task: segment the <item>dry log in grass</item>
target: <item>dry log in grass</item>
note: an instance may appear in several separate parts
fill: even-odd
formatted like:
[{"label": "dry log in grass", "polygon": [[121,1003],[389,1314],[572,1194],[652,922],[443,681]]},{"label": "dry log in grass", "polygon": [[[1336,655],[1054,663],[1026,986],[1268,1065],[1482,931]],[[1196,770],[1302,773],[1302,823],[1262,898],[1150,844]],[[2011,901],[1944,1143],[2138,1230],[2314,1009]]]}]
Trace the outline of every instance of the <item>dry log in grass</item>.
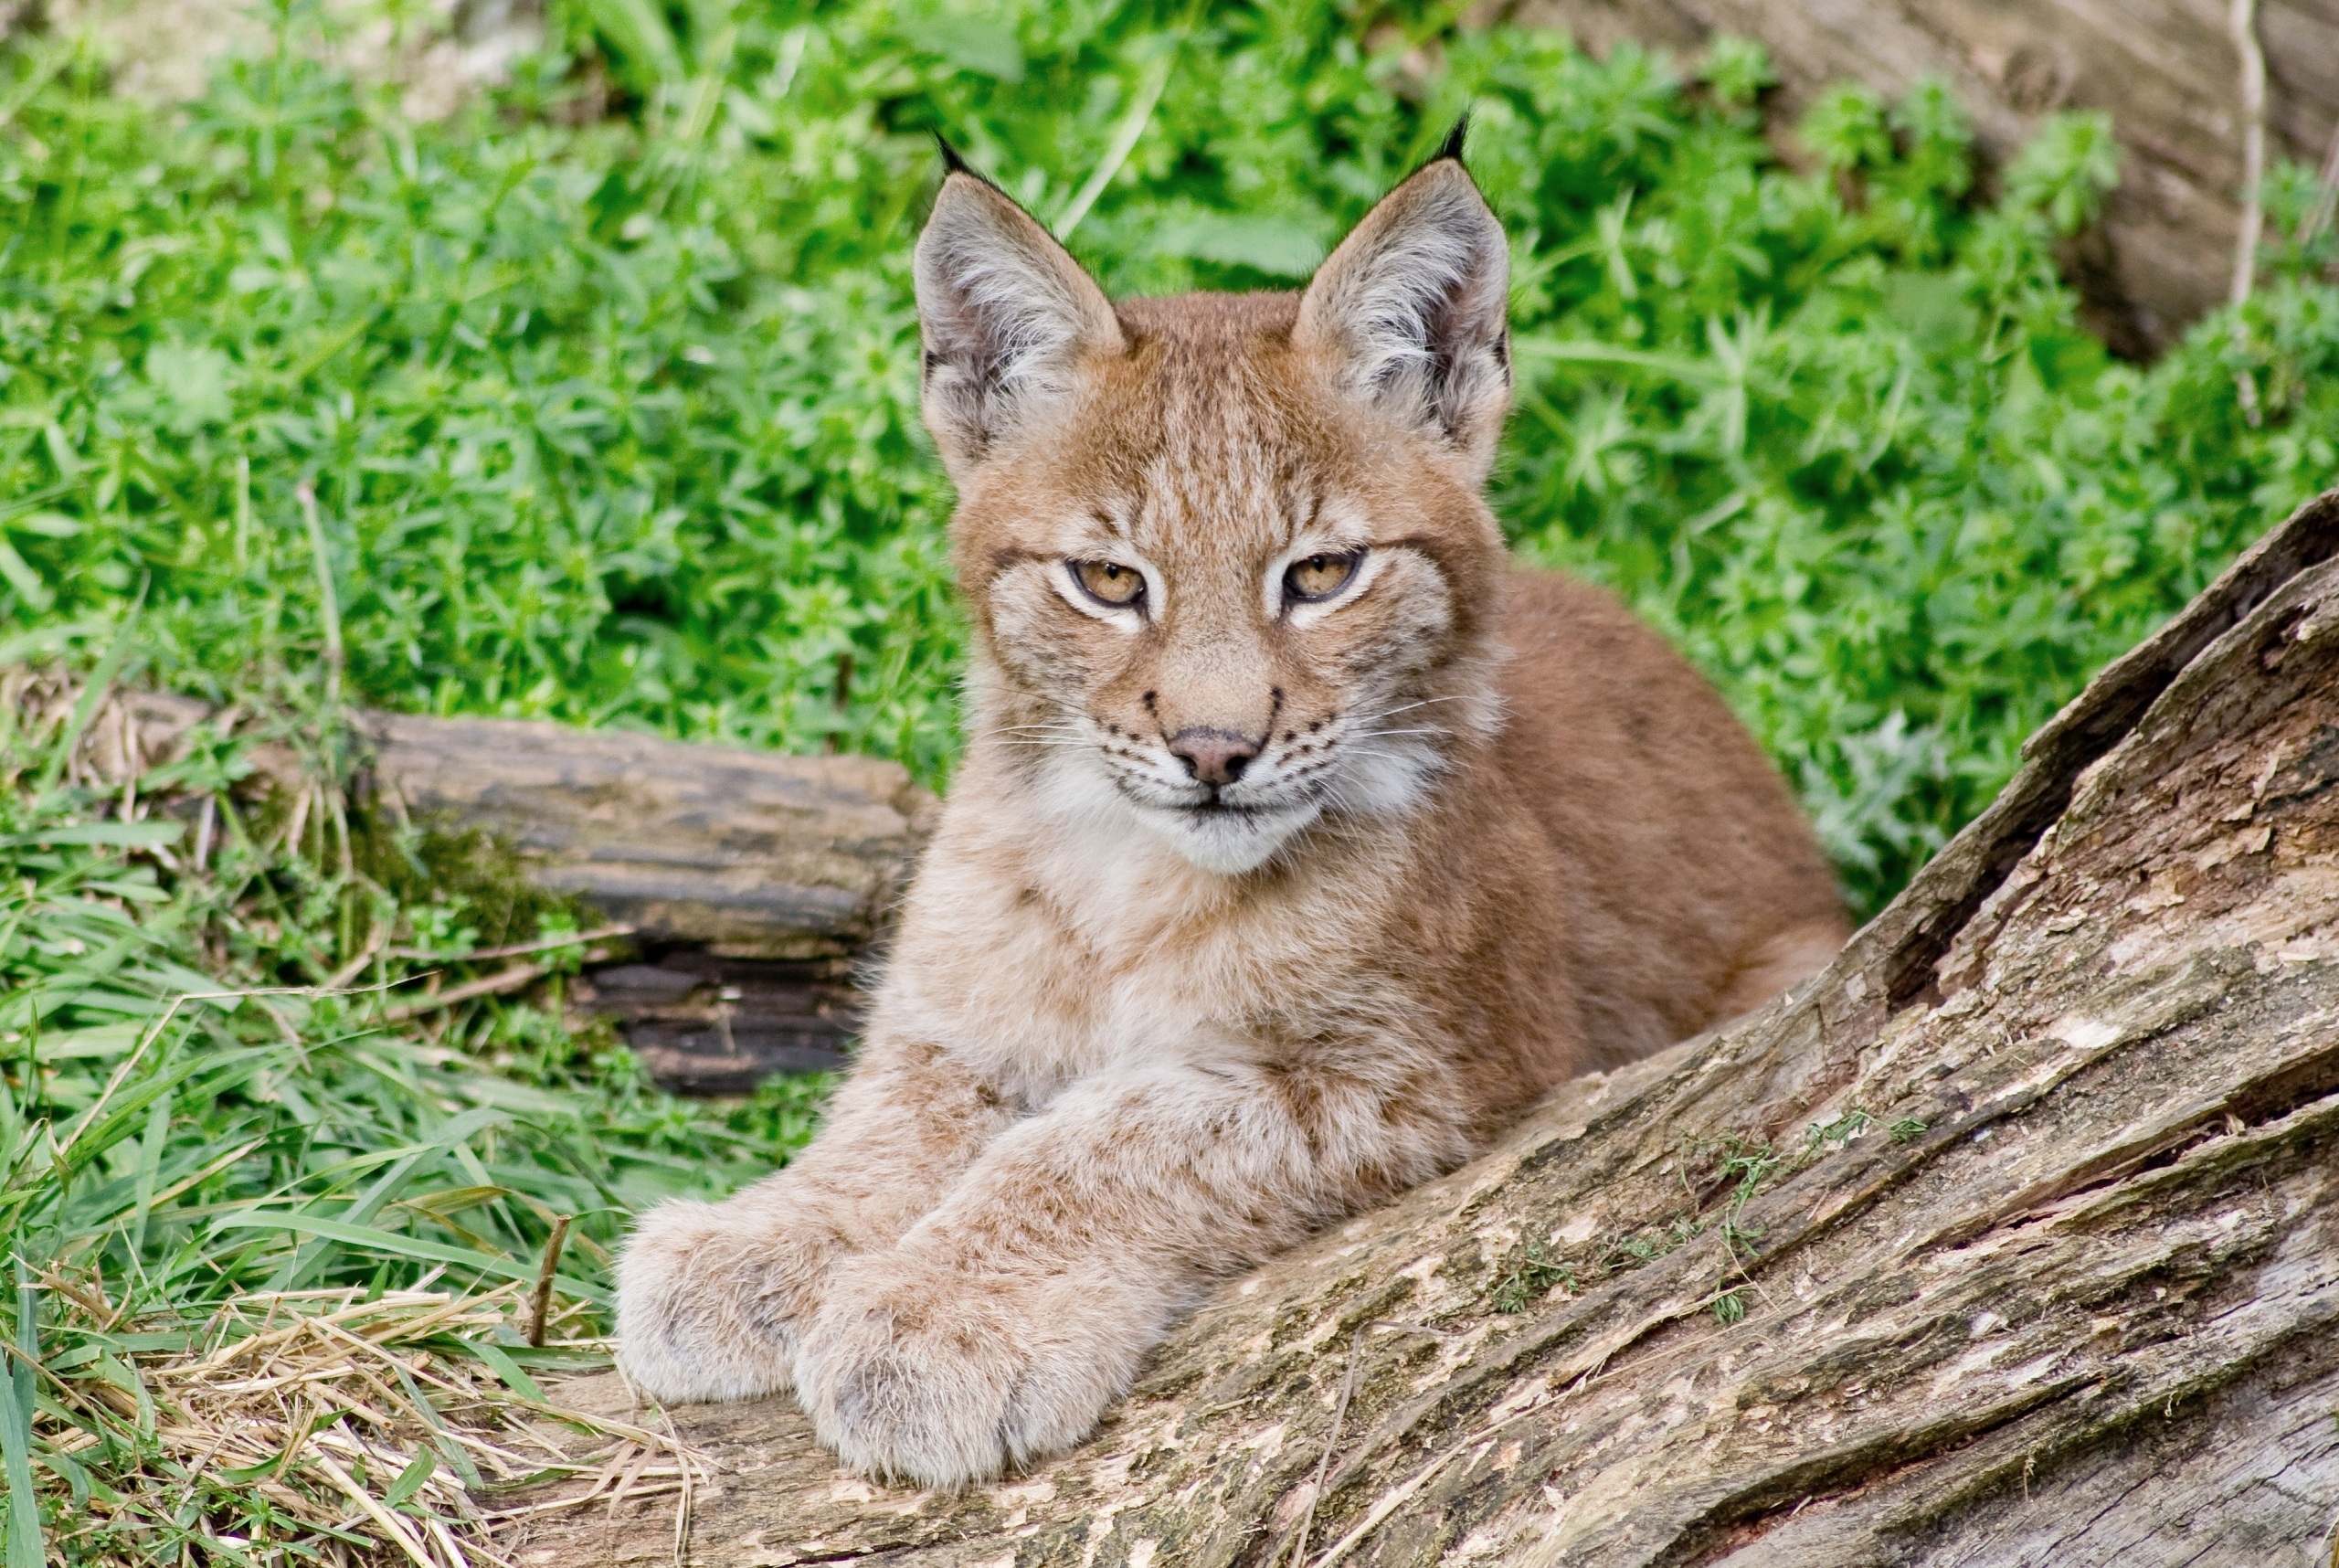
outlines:
[{"label": "dry log in grass", "polygon": [[621,731],[585,732],[548,724],[366,714],[356,718],[375,787],[412,812],[465,829],[482,829],[517,849],[539,885],[577,895],[649,941],[686,942],[726,958],[779,959],[848,954],[871,938],[905,877],[926,828],[933,800],[898,764],[860,756],[800,757],[675,742]]},{"label": "dry log in grass", "polygon": [[[525,721],[434,718],[359,710],[349,716],[355,796],[424,824],[456,833],[481,831],[517,854],[522,871],[545,890],[575,895],[648,944],[684,944],[723,959],[797,961],[850,959],[879,931],[929,827],[935,800],[896,763],[860,756],[790,756]],[[190,697],[124,690],[108,699],[87,727],[74,761],[76,775],[119,787],[171,756],[195,724],[235,720]],[[283,792],[312,788],[314,771],[294,746],[280,740],[258,746],[252,758],[270,787]],[[0,671],[0,693],[42,692],[48,703],[69,705],[77,694],[58,675]]]},{"label": "dry log in grass", "polygon": [[[2010,788],[1807,988],[1733,1028],[1557,1092],[1482,1160],[1219,1289],[1153,1358],[1148,1373],[1082,1449],[1004,1483],[948,1495],[889,1489],[841,1474],[785,1399],[671,1413],[720,1477],[695,1497],[688,1561],[711,1568],[873,1561],[899,1565],[1588,1564],[2246,1565],[2325,1563],[2339,1508],[2339,491],[2297,514],[2159,635],[2114,665],[2033,739]],[[522,1564],[673,1562],[672,1500],[548,1521],[508,1543]],[[625,1404],[608,1377],[569,1385],[580,1409]]]},{"label": "dry log in grass", "polygon": [[[633,943],[587,950],[588,971],[567,989],[571,1005],[611,1016],[661,1086],[684,1094],[743,1095],[771,1075],[841,1067],[861,1002],[852,971],[887,919],[933,817],[934,799],[894,763],[857,756],[786,756],[522,721],[429,718],[361,711],[349,715],[353,794],[386,810],[459,835],[481,831],[516,856],[515,870],[545,890],[579,897],[605,925],[585,939],[630,936]],[[251,736],[259,776],[249,793],[278,796],[287,835],[327,822],[314,738],[284,715],[217,711],[194,698],[122,689],[107,694],[83,731],[69,768],[75,780],[121,789],[179,752],[192,727],[206,720]],[[0,703],[63,715],[81,694],[67,673],[53,667],[0,669]],[[521,990],[545,971],[524,962],[389,1009],[393,1022],[473,997]],[[199,856],[211,848],[198,821],[180,848]],[[473,961],[537,950],[524,944],[471,954]]]},{"label": "dry log in grass", "polygon": [[[1504,9],[1518,22],[1561,26],[1602,55],[1623,39],[1694,55],[1719,31],[1762,41],[1782,79],[1777,110],[1793,117],[1823,88],[1851,79],[1896,95],[1927,75],[1946,79],[1973,116],[1981,150],[1997,163],[2010,157],[2047,112],[2069,107],[2109,110],[2126,154],[2123,182],[2108,202],[2101,230],[2072,257],[2076,279],[2094,307],[2090,325],[2131,355],[2164,346],[2228,292],[2241,209],[2245,138],[2240,66],[2228,0],[1523,0]],[[2260,0],[2253,24],[2268,72],[2266,122],[2268,154],[2319,166],[2339,141],[2339,0]]]}]

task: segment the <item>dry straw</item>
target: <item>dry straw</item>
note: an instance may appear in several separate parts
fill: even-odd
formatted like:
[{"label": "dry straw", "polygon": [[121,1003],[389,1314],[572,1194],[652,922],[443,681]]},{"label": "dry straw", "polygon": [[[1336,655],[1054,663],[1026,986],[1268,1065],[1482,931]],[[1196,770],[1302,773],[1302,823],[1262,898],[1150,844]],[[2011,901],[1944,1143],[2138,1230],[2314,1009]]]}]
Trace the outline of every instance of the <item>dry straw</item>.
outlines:
[{"label": "dry straw", "polygon": [[[523,1285],[468,1295],[435,1289],[296,1291],[238,1297],[204,1317],[122,1320],[94,1275],[43,1277],[57,1326],[95,1350],[74,1361],[50,1357],[34,1436],[66,1465],[101,1451],[143,1455],[142,1469],[87,1489],[85,1525],[51,1543],[69,1551],[79,1534],[117,1545],[87,1561],[143,1565],[172,1540],[196,1550],[196,1561],[355,1564],[403,1560],[422,1568],[508,1566],[494,1536],[507,1523],[589,1503],[687,1495],[713,1474],[709,1462],[669,1432],[556,1407],[494,1342],[513,1326]],[[599,1341],[552,1340],[553,1347],[598,1353]]]}]

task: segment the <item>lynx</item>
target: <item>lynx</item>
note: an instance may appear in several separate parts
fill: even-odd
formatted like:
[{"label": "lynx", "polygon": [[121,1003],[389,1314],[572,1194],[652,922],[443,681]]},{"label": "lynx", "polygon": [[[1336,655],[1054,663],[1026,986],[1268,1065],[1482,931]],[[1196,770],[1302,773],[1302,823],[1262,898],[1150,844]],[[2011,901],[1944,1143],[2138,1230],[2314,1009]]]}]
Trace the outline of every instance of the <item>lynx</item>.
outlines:
[{"label": "lynx", "polygon": [[1082,1439],[1176,1317],[1214,1282],[1469,1158],[1551,1085],[1655,1050],[1758,1004],[1825,963],[1847,929],[1832,874],[1782,780],[1709,685],[1607,596],[1559,576],[1514,571],[1483,493],[1510,394],[1505,233],[1451,145],[1379,203],[1299,292],[1111,301],[1038,222],[954,158],[915,251],[926,421],[960,496],[950,533],[974,631],[968,751],[910,894],[856,1060],[817,1138],[789,1167],[721,1203],[672,1202],[643,1217],[619,1264],[620,1362],[638,1389],[666,1401],[726,1400],[790,1390],[843,1463],[877,1478],[946,1486],[990,1477]]}]

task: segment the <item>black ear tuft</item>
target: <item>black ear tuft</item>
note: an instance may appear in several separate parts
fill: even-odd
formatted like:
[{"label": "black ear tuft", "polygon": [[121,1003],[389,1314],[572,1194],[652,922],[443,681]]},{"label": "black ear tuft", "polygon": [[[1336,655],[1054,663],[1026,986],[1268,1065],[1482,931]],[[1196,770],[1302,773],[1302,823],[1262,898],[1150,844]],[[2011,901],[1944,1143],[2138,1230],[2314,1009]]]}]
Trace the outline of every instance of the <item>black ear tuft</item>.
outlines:
[{"label": "black ear tuft", "polygon": [[1455,122],[1437,152],[1429,162],[1451,160],[1459,163],[1463,160],[1464,145],[1469,121],[1466,110]]},{"label": "black ear tuft", "polygon": [[978,178],[983,178],[937,130],[936,133],[936,140],[945,164],[946,173],[964,173]]}]

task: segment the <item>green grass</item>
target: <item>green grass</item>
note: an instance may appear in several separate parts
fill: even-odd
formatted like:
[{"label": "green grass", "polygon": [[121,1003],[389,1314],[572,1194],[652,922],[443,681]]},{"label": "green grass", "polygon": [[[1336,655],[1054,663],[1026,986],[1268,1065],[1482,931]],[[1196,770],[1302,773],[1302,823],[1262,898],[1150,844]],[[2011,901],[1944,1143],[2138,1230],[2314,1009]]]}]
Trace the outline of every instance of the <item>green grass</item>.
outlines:
[{"label": "green grass", "polygon": [[[1987,200],[1976,195],[1963,116],[1937,89],[1889,104],[1848,88],[1826,98],[1802,130],[1812,170],[1783,167],[1756,125],[1759,52],[1724,47],[1695,79],[1627,48],[1599,65],[1550,35],[1359,28],[1332,5],[913,7],[580,0],[555,10],[556,44],[499,98],[445,125],[408,124],[394,99],[312,63],[312,16],[291,5],[270,52],[236,63],[185,113],[155,113],[111,96],[87,57],[37,38],[8,56],[0,101],[0,620],[103,638],[143,586],[153,674],[221,696],[259,669],[312,667],[323,630],[298,486],[313,483],[357,695],[407,710],[526,715],[799,748],[841,743],[947,774],[961,633],[944,573],[947,489],[918,429],[908,258],[944,129],[1036,211],[1060,223],[1096,186],[1070,241],[1116,291],[1295,285],[1347,224],[1470,108],[1472,162],[1515,237],[1521,389],[1498,498],[1521,554],[1612,583],[1714,676],[1799,784],[1861,908],[1872,908],[2003,781],[2023,735],[2339,465],[2339,295],[2322,278],[2339,240],[2274,246],[2260,294],[2147,370],[2113,362],[2080,330],[2052,260],[2117,169],[2100,121],[2056,120]],[[2286,227],[2312,185],[2286,168],[2270,196]],[[572,100],[596,81],[613,113],[577,126]],[[1421,78],[1401,62],[1416,39],[1444,62]]]},{"label": "green grass", "polygon": [[[0,51],[0,662],[232,700],[246,719],[133,783],[95,777],[51,688],[0,710],[0,1220],[20,1276],[0,1404],[9,1568],[37,1561],[37,1516],[71,1562],[280,1561],[338,1549],[270,1485],[347,1512],[305,1447],[266,1476],[208,1477],[150,1415],[190,1337],[257,1334],[253,1293],[522,1286],[558,1217],[576,1221],[557,1296],[573,1335],[596,1330],[626,1214],[665,1192],[725,1190],[787,1156],[817,1116],[817,1084],[706,1107],[657,1095],[610,1036],[564,1022],[560,985],[386,1025],[377,985],[478,972],[465,954],[579,929],[472,847],[419,841],[338,811],[337,698],[425,712],[530,715],[792,748],[867,748],[947,779],[963,636],[944,568],[948,489],[915,422],[916,333],[906,264],[945,129],[1119,291],[1297,286],[1328,244],[1469,110],[1471,162],[1513,235],[1519,400],[1495,490],[1519,553],[1611,584],[1712,675],[1801,789],[1859,907],[1871,910],[2000,786],[2027,732],[2339,467],[2339,236],[2273,244],[2258,292],[2147,368],[2113,362],[2082,330],[2054,261],[2117,172],[2101,121],[2065,116],[1984,190],[1956,105],[1930,87],[1891,104],[1845,88],[1811,111],[1791,168],[1761,134],[1759,52],[1726,42],[1691,73],[1627,48],[1596,63],[1549,35],[1461,32],[1443,11],[1366,21],[1328,4],[1039,6],[555,0],[549,49],[451,122],[412,124],[392,94],[318,64],[319,14],[286,0],[268,44],[182,111],[127,102],[72,41],[32,36]],[[508,1295],[430,1341],[491,1384],[538,1364]],[[305,808],[238,781],[253,742],[306,747],[316,780]],[[2286,167],[2267,194],[2286,235],[2313,202],[2309,179]],[[1559,1265],[1521,1253],[1503,1293],[1522,1307]],[[376,1436],[418,1467],[430,1436],[409,1424]],[[398,1508],[438,1496],[418,1471]]]},{"label": "green grass", "polygon": [[[574,1220],[554,1295],[572,1337],[606,1322],[609,1255],[632,1210],[670,1192],[717,1193],[767,1170],[810,1134],[821,1083],[786,1079],[742,1103],[710,1107],[658,1095],[607,1031],[565,1028],[557,980],[527,1002],[472,1002],[393,1030],[381,1024],[382,987],[437,973],[450,982],[491,965],[465,957],[505,939],[577,935],[569,911],[504,894],[462,849],[350,821],[322,755],[313,810],[234,787],[254,743],[315,736],[320,715],[265,705],[230,737],[198,734],[181,762],[148,769],[127,788],[91,770],[112,724],[103,671],[77,695],[55,678],[10,687],[0,730],[0,1226],[20,1287],[12,1299],[14,1384],[0,1381],[0,1435],[41,1468],[14,1477],[15,1520],[41,1517],[75,1562],[171,1562],[226,1531],[261,1545],[324,1538],[265,1487],[321,1499],[326,1520],[348,1511],[308,1450],[263,1476],[198,1455],[186,1429],[238,1431],[274,1414],[263,1402],[196,1423],[205,1386],[171,1392],[170,1367],[298,1317],[421,1287],[508,1296],[401,1346],[529,1394],[524,1369],[577,1365],[577,1351],[529,1348],[520,1287],[536,1280],[551,1225]],[[411,1460],[431,1436],[408,1423],[383,1422],[368,1439]],[[382,1397],[330,1383],[302,1396],[328,1414]],[[564,943],[548,956],[571,969],[584,949]],[[480,1397],[448,1414],[481,1417]],[[365,1481],[383,1494],[397,1470]]]}]

